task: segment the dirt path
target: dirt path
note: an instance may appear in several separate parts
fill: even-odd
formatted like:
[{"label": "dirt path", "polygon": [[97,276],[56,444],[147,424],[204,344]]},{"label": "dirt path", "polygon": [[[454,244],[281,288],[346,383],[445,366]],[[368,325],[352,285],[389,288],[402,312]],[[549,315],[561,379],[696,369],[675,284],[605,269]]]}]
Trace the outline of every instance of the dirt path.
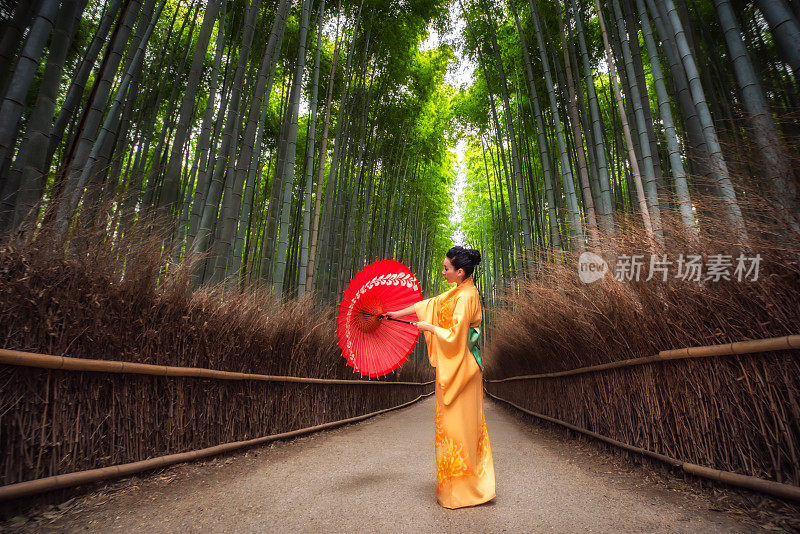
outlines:
[{"label": "dirt path", "polygon": [[437,506],[434,493],[433,398],[429,398],[411,407],[350,426],[229,456],[170,468],[153,475],[121,481],[77,501],[67,513],[51,514],[49,519],[30,522],[20,530],[53,531],[144,532],[323,532],[335,531],[408,532],[752,532],[760,529],[740,516],[715,510],[714,505],[700,495],[683,492],[657,482],[643,469],[617,462],[593,447],[566,440],[551,429],[529,423],[489,399],[485,410],[496,470],[497,498],[485,506],[451,511]]}]

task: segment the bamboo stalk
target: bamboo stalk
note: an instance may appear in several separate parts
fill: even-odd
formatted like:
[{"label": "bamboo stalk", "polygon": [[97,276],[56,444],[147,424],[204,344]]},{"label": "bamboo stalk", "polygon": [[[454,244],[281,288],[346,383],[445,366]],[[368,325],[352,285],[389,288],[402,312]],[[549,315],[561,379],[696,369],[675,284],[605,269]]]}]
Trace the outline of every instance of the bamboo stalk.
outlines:
[{"label": "bamboo stalk", "polygon": [[721,345],[714,345],[693,347],[660,351],[657,355],[613,362],[563,371],[531,375],[527,375],[497,379],[486,379],[485,382],[495,383],[519,380],[527,380],[558,377],[589,373],[664,361],[719,356],[728,356],[782,350],[800,349],[800,335],[789,335],[780,337],[729,343]]},{"label": "bamboo stalk", "polygon": [[771,481],[747,475],[719,470],[686,462],[644,449],[630,445],[588,430],[551,417],[528,410],[518,405],[485,391],[487,395],[499,401],[504,402],[525,413],[548,421],[595,438],[628,451],[643,455],[682,469],[688,473],[712,480],[768,494],[789,500],[800,502],[800,487]]},{"label": "bamboo stalk", "polygon": [[175,464],[207,457],[273,441],[292,438],[310,433],[364,420],[368,418],[405,407],[433,394],[430,392],[400,405],[349,418],[277,434],[241,441],[227,443],[193,451],[168,455],[130,463],[48,477],[4,486],[0,486],[0,502],[64,488],[128,475]]},{"label": "bamboo stalk", "polygon": [[431,385],[433,381],[424,382],[355,380],[331,379],[241,373],[202,368],[167,366],[126,362],[67,357],[24,352],[4,349],[0,349],[0,364],[52,369],[82,371],[137,374],[161,376],[205,378],[231,380],[251,380],[273,382],[284,382],[349,385],[395,385],[422,386]]}]

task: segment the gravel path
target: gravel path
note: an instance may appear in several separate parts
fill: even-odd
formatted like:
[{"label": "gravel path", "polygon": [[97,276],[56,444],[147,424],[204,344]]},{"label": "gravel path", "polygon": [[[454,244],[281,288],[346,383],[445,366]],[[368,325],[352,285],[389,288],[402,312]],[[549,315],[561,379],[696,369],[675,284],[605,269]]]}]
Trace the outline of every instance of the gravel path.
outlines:
[{"label": "gravel path", "polygon": [[176,466],[147,476],[120,481],[76,501],[69,511],[27,523],[20,530],[118,532],[425,532],[750,532],[761,530],[741,516],[719,510],[700,494],[681,491],[649,477],[645,469],[617,460],[587,444],[567,440],[551,429],[531,423],[491,400],[484,403],[496,471],[497,497],[490,503],[472,508],[448,511],[436,504],[433,438],[433,398],[429,398],[411,407],[374,418],[365,422],[216,459]]}]

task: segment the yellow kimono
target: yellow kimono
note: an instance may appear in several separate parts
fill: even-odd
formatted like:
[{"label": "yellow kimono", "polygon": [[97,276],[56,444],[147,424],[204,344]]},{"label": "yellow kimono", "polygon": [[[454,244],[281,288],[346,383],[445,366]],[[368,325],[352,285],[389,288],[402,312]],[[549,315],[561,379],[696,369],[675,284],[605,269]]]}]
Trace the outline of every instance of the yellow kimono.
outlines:
[{"label": "yellow kimono", "polygon": [[431,365],[436,368],[435,400],[435,442],[437,481],[437,500],[445,508],[457,508],[485,503],[495,497],[495,478],[490,445],[482,405],[482,371],[468,345],[468,328],[480,326],[482,318],[480,299],[472,278],[467,278],[464,282],[439,296],[418,302],[414,307],[417,317],[435,326],[435,333],[424,332]]}]

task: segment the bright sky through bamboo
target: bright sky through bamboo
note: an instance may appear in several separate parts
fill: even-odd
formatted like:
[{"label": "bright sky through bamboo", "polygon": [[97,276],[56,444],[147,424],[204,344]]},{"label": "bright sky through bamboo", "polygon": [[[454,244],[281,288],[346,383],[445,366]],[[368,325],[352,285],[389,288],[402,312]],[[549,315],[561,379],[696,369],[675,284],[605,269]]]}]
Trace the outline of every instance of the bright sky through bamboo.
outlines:
[{"label": "bright sky through bamboo", "polygon": [[[457,164],[457,178],[455,186],[451,192],[453,210],[450,219],[456,229],[453,238],[455,243],[461,244],[465,238],[460,228],[463,215],[461,208],[461,202],[466,182],[466,143],[465,139],[459,139],[456,143],[455,147],[451,147],[458,159]],[[449,14],[448,31],[442,35],[435,28],[431,28],[427,39],[420,44],[420,50],[431,50],[443,44],[449,44],[457,52],[461,49],[460,36],[464,33],[465,22],[458,14],[457,4],[452,4]],[[456,59],[449,63],[445,78],[445,82],[457,89],[470,87],[477,66],[468,55],[456,53]]]}]

